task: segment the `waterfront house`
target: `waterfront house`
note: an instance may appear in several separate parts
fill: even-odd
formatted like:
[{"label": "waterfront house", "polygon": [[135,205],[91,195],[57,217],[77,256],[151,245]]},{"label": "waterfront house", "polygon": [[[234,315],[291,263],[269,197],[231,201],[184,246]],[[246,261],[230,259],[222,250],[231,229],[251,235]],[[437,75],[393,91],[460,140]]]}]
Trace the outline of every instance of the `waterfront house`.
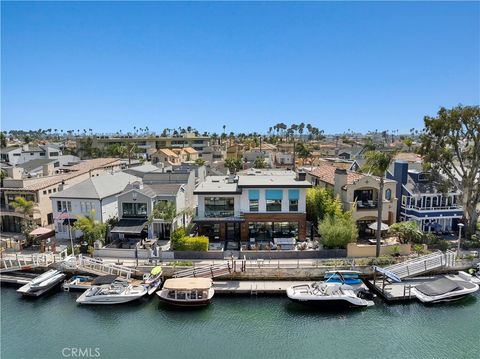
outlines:
[{"label": "waterfront house", "polygon": [[[307,178],[314,186],[320,186],[331,189],[336,197],[338,196],[345,211],[351,210],[353,218],[356,222],[361,235],[368,233],[368,225],[377,220],[379,185],[379,177],[367,174],[350,171],[344,168],[337,167],[332,163],[324,161],[316,167],[310,169],[307,173]],[[396,181],[391,179],[385,179],[383,198],[383,204],[382,221],[387,224],[391,224],[396,222],[397,207],[396,186]]]},{"label": "waterfront house", "polygon": [[439,188],[439,182],[435,180],[430,173],[418,169],[419,167],[415,161],[412,166],[408,161],[394,161],[393,170],[387,173],[387,177],[397,181],[397,191],[400,195],[400,200],[398,204],[397,217],[398,221],[405,221],[412,220],[418,223],[419,228],[425,231],[445,232],[458,231],[458,224],[461,220],[463,216],[463,208],[460,201],[460,191],[454,188],[450,188],[446,191]]},{"label": "waterfront house", "polygon": [[42,145],[37,146],[29,144],[26,144],[22,146],[16,146],[1,148],[0,151],[0,159],[5,162],[13,166],[37,159],[58,159],[58,157],[62,155],[62,151],[60,150],[58,146],[52,144]]},{"label": "waterfront house", "polygon": [[[144,184],[140,180],[128,185],[117,197],[118,215],[119,222],[111,231],[113,239],[139,240],[143,238],[153,238],[168,239],[170,236],[170,231],[180,226],[186,226],[189,222],[190,218],[185,214],[185,209],[187,208],[186,185],[181,183],[156,183]],[[163,201],[167,201],[175,203],[177,215],[171,223],[167,222],[162,219],[154,218],[148,223],[152,215],[155,204]]]},{"label": "waterfront house", "polygon": [[50,196],[52,203],[53,216],[55,224],[56,233],[56,237],[64,239],[69,238],[69,230],[68,225],[77,220],[79,216],[89,215],[95,209],[95,219],[103,223],[110,219],[118,216],[117,195],[123,192],[127,185],[138,180],[139,178],[123,172],[111,172],[92,177],[61,191],[55,193]]},{"label": "waterfront house", "polygon": [[16,167],[12,167],[12,176],[3,180],[3,186],[1,190],[0,208],[1,230],[5,232],[21,232],[21,224],[22,216],[11,207],[10,203],[18,196],[34,202],[34,208],[32,220],[40,226],[44,226],[53,225],[54,220],[50,196],[71,186],[87,179],[93,176],[97,176],[103,173],[121,170],[124,166],[124,162],[118,159],[110,158],[100,158],[91,160],[83,161],[68,168],[68,172],[64,172],[59,174],[34,178],[22,178],[22,172]]},{"label": "waterfront house", "polygon": [[198,210],[194,221],[197,225],[199,234],[208,236],[211,242],[221,242],[229,249],[238,249],[241,241],[245,243],[255,243],[259,242],[268,243],[280,238],[292,238],[305,241],[306,233],[306,189],[312,186],[305,180],[304,173],[295,173],[291,171],[271,171],[250,170],[235,176],[210,176],[203,182],[198,185],[194,192],[198,197]]}]

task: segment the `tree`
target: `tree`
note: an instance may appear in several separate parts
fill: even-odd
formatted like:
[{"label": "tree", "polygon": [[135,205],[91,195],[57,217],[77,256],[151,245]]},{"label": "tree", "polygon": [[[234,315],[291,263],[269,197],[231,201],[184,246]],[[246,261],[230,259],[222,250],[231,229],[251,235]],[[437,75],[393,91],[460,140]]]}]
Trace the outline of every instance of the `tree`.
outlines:
[{"label": "tree", "polygon": [[201,166],[205,165],[205,160],[202,158],[198,158],[195,160],[195,164],[199,166]]},{"label": "tree", "polygon": [[301,142],[296,145],[296,151],[298,154],[299,158],[303,159],[302,160],[302,164],[305,164],[305,160],[311,157],[311,152],[309,148],[305,143]]},{"label": "tree", "polygon": [[237,171],[242,169],[243,167],[242,159],[240,158],[227,158],[225,161],[225,167],[227,167],[229,169],[230,173],[235,174]]},{"label": "tree", "polygon": [[5,134],[2,132],[0,132],[0,147],[3,148],[7,146],[7,142]]},{"label": "tree", "polygon": [[358,229],[355,222],[352,218],[341,217],[333,215],[329,215],[322,220],[318,226],[318,230],[321,236],[321,241],[324,247],[329,248],[345,248],[349,243],[356,242],[358,235]]},{"label": "tree", "polygon": [[[177,216],[177,212],[175,203],[171,201],[160,201],[156,203],[153,208],[152,213],[149,219],[149,222],[152,223],[154,219],[158,219],[162,220],[171,228],[173,222]],[[172,231],[170,231],[170,235],[172,235]]]},{"label": "tree", "polygon": [[461,192],[460,196],[464,211],[465,233],[468,239],[474,234],[479,215],[477,205],[480,201],[480,144],[480,106],[464,106],[460,105],[451,109],[441,108],[436,117],[424,116],[425,128],[420,136],[420,143],[419,154],[423,156],[424,166],[428,169],[444,178],[445,184],[455,187]]},{"label": "tree", "polygon": [[32,221],[31,216],[33,215],[35,203],[33,201],[27,200],[24,197],[18,196],[13,201],[8,204],[14,208],[16,212],[20,213],[22,216],[22,222],[21,229],[22,227],[22,232],[25,236],[27,242],[30,242],[31,236],[30,238],[30,233],[36,226],[34,222]]},{"label": "tree", "polygon": [[307,189],[306,194],[306,204],[307,220],[313,222],[315,226],[322,220],[327,216],[335,216],[339,217],[347,215],[342,211],[342,205],[338,197],[334,197],[333,192],[325,188],[317,186]]},{"label": "tree", "polygon": [[384,179],[385,173],[389,167],[393,160],[395,153],[391,152],[369,151],[366,154],[366,163],[365,167],[364,172],[368,172],[373,174],[379,177],[378,205],[377,219],[376,242],[376,254],[377,258],[380,255],[381,229],[383,206]]},{"label": "tree", "polygon": [[412,138],[408,137],[409,138],[405,138],[403,142],[404,142],[404,144],[408,147],[409,151],[410,152],[411,152],[411,148],[413,144],[413,142]]},{"label": "tree", "polygon": [[73,226],[75,230],[80,230],[83,234],[83,239],[86,240],[89,246],[93,246],[94,242],[98,240],[98,241],[105,242],[106,231],[107,225],[100,222],[95,219],[96,214],[96,210],[91,210],[89,214],[84,216],[78,216],[77,220]]},{"label": "tree", "polygon": [[394,224],[389,227],[388,233],[395,236],[398,236],[400,243],[416,242],[421,239],[422,233],[419,229],[415,221],[405,221],[399,222]]},{"label": "tree", "polygon": [[258,156],[255,160],[253,166],[254,168],[259,169],[263,169],[267,167],[267,163],[263,157],[262,156]]}]

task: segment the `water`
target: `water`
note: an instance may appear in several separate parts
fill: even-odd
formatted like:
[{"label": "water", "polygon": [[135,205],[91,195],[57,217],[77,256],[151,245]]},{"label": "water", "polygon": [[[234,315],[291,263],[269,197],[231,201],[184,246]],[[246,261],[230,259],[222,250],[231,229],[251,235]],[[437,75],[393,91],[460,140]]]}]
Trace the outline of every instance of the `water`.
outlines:
[{"label": "water", "polygon": [[79,292],[60,292],[36,299],[22,298],[12,287],[1,288],[1,358],[54,358],[75,357],[71,347],[90,351],[81,353],[85,357],[120,358],[296,358],[480,358],[480,295],[473,296],[456,303],[425,306],[418,303],[387,305],[376,299],[376,306],[361,310],[323,313],[310,311],[282,297],[215,297],[211,306],[200,310],[176,310],[165,306],[155,297],[120,306],[79,306],[74,302]]}]

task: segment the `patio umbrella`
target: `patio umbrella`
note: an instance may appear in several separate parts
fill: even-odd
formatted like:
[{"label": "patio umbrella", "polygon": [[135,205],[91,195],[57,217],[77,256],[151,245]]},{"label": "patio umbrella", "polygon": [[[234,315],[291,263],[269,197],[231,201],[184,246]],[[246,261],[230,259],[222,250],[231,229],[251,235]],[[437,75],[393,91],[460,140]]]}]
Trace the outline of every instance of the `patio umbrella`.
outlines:
[{"label": "patio umbrella", "polygon": [[[378,226],[377,222],[374,222],[370,224],[369,223],[368,227],[373,230],[377,230],[377,226]],[[381,223],[381,231],[385,231],[389,229],[389,226],[387,224],[383,223]]]},{"label": "patio umbrella", "polygon": [[161,266],[157,266],[153,268],[150,273],[153,275],[157,275],[161,273],[162,271],[162,270]]}]

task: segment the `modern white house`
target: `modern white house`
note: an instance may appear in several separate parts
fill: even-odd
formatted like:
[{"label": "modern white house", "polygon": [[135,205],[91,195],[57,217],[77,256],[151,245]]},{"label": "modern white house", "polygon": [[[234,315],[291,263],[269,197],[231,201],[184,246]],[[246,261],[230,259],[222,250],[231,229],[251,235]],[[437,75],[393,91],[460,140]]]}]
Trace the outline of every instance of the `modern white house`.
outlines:
[{"label": "modern white house", "polygon": [[33,146],[27,144],[21,147],[8,147],[0,149],[0,154],[1,160],[10,164],[11,165],[15,165],[24,163],[32,160],[39,159],[56,159],[62,155],[62,151],[58,147],[54,145],[45,145]]},{"label": "modern white house", "polygon": [[197,224],[199,233],[209,237],[211,241],[218,241],[226,243],[226,248],[231,249],[240,247],[240,241],[247,242],[270,242],[280,238],[294,238],[298,240],[306,240],[306,189],[312,186],[305,178],[305,174],[291,171],[260,170],[248,170],[237,176],[211,176],[198,185],[194,193],[198,196],[198,211],[194,220]]},{"label": "modern white house", "polygon": [[84,181],[56,193],[50,196],[52,204],[54,224],[55,224],[56,236],[59,239],[69,239],[69,223],[73,223],[78,217],[90,214],[92,210],[95,210],[96,221],[104,222],[111,218],[118,216],[118,210],[117,195],[123,192],[126,186],[138,180],[138,177],[122,172],[114,172],[88,178]]}]

